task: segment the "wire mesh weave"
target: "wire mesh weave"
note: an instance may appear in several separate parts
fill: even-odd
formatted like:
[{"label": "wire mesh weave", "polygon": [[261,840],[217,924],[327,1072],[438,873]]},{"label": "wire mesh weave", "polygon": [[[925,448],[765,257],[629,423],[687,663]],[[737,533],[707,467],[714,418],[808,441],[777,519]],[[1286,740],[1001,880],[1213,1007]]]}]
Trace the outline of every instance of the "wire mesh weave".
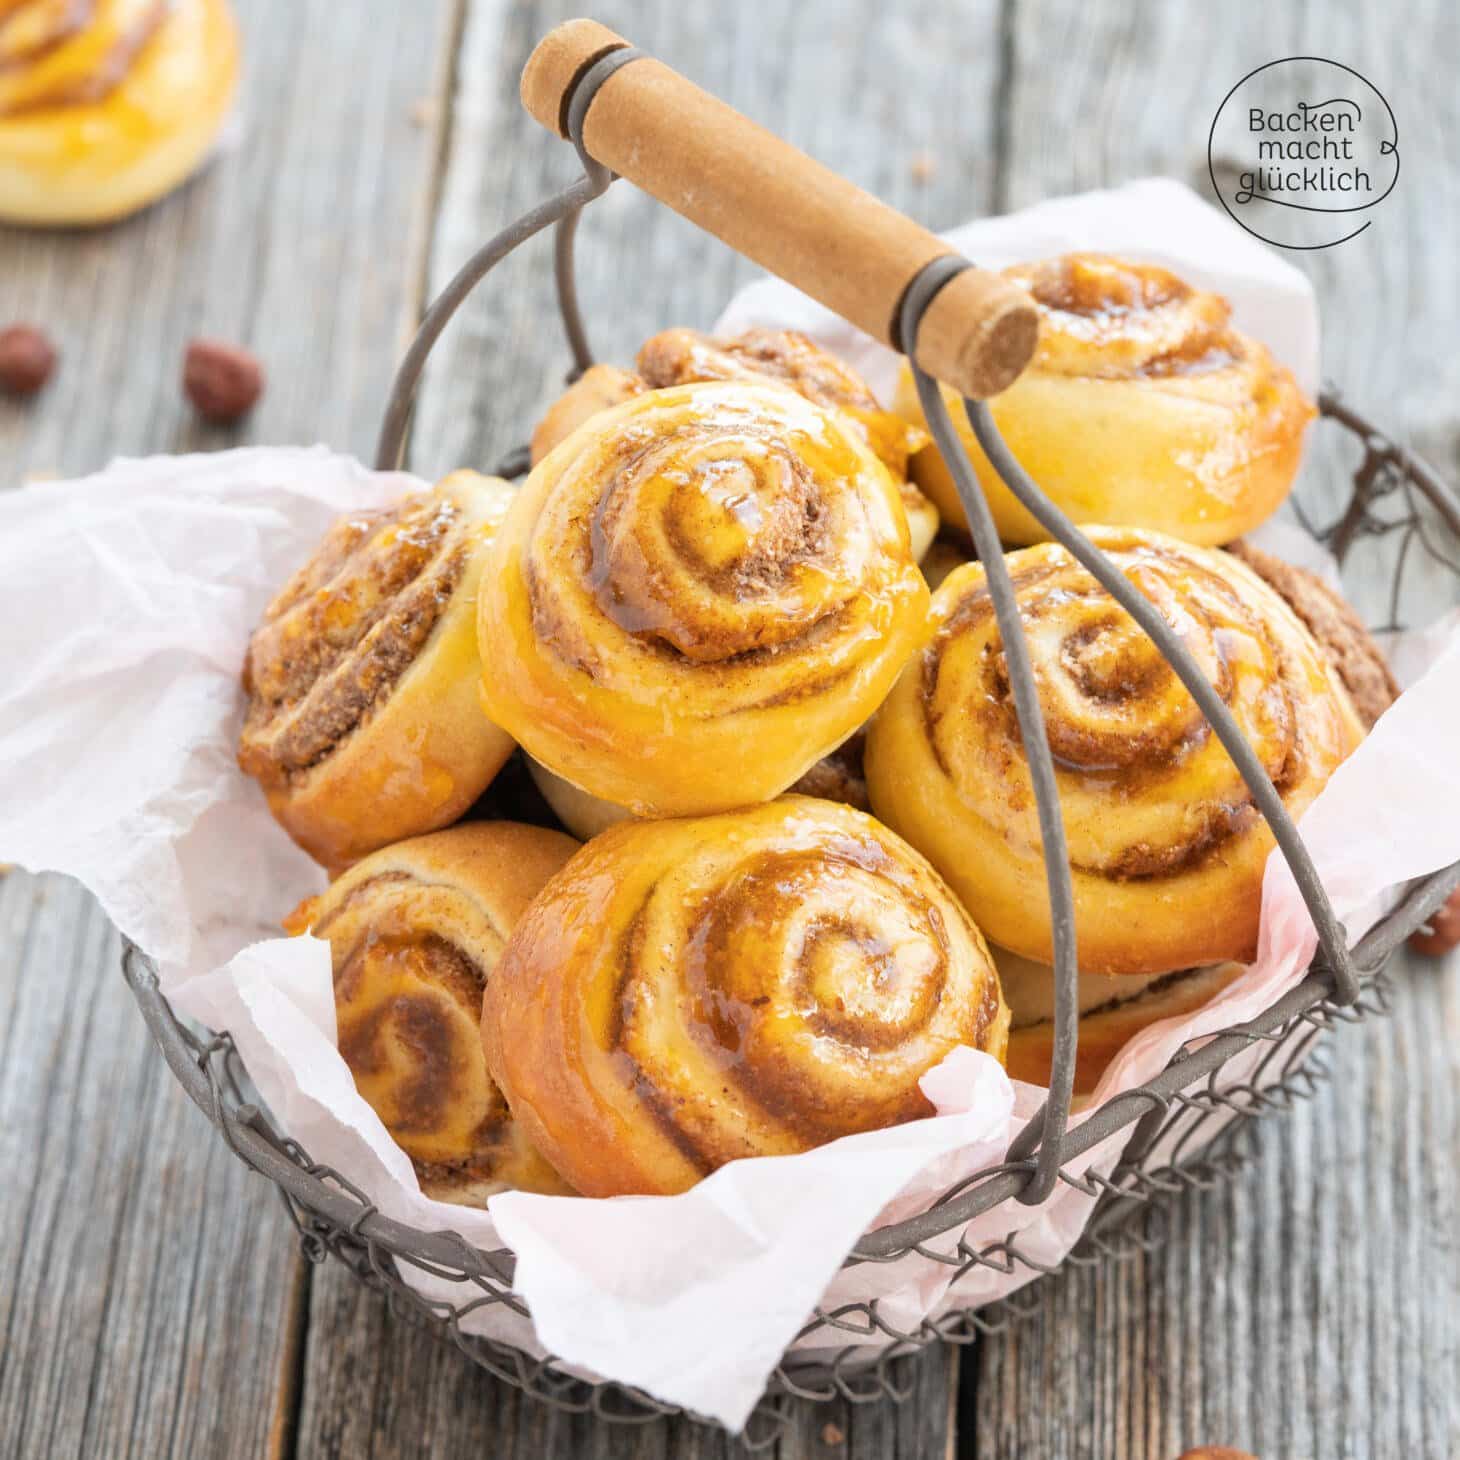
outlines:
[{"label": "wire mesh weave", "polygon": [[[1212,1188],[1230,1179],[1249,1151],[1254,1119],[1313,1094],[1324,1070],[1311,1048],[1325,1029],[1386,1010],[1389,992],[1382,967],[1400,942],[1428,919],[1460,879],[1460,863],[1410,886],[1402,902],[1349,951],[1318,887],[1305,885],[1300,841],[1294,867],[1326,947],[1304,980],[1257,1018],[1182,1049],[1153,1081],[1111,1099],[1072,1130],[1067,1130],[1073,1062],[1073,943],[1066,951],[1056,1027],[1070,1030],[1066,1060],[1056,1058],[1050,1101],[1017,1138],[1006,1161],[961,1182],[916,1216],[867,1234],[845,1261],[893,1263],[912,1254],[943,1266],[954,1281],[978,1269],[1035,1276],[1050,1269],[1012,1236],[977,1248],[958,1235],[971,1218],[1004,1202],[1040,1203],[1062,1184],[1096,1199],[1092,1218],[1066,1263],[1088,1264],[1137,1255],[1161,1240],[1161,1203],[1178,1193]],[[512,1286],[513,1254],[475,1249],[455,1232],[413,1229],[383,1216],[357,1187],[275,1129],[249,1096],[229,1035],[195,1032],[179,1022],[159,990],[155,965],[129,944],[122,965],[146,1021],[173,1072],[239,1158],[276,1184],[310,1262],[336,1257],[389,1300],[392,1311],[423,1324],[492,1374],[555,1406],[617,1421],[640,1422],[680,1411],[638,1389],[576,1377],[555,1357],[534,1357],[499,1340],[463,1330],[463,1321],[492,1305],[530,1316]],[[908,1330],[888,1321],[876,1299],[814,1310],[797,1337],[817,1352],[788,1354],[776,1369],[744,1436],[752,1449],[773,1444],[791,1399],[870,1401],[906,1396],[905,1359],[932,1342],[964,1343],[1006,1327],[1039,1304],[1022,1290],[990,1307],[955,1307]],[[573,241],[582,207],[604,192],[613,178],[582,148],[582,125],[598,84],[638,53],[620,50],[603,59],[581,79],[569,110],[569,131],[584,164],[584,176],[497,235],[463,269],[429,310],[400,370],[382,428],[378,465],[399,462],[414,388],[432,346],[463,299],[514,247],[556,223],[556,273],[564,327],[578,373],[592,361],[573,278]],[[1379,432],[1330,390],[1321,400],[1323,416],[1359,439],[1362,454],[1347,507],[1326,527],[1304,524],[1340,558],[1358,537],[1392,535],[1398,542],[1389,617],[1396,616],[1403,576],[1415,546],[1460,575],[1460,567],[1442,544],[1443,528],[1460,537],[1460,509],[1431,468]],[[902,337],[915,338],[919,311],[964,261],[937,260],[908,289]],[[1109,1175],[1080,1174],[1078,1157],[1120,1132],[1127,1132],[1121,1157]],[[460,1285],[460,1301],[427,1298],[407,1281],[412,1271]],[[946,410],[931,392],[933,424],[952,436]],[[518,475],[526,463],[518,452],[498,470]],[[1231,1063],[1240,1056],[1254,1066],[1234,1081]],[[969,403],[970,420],[979,432],[978,406]]]}]

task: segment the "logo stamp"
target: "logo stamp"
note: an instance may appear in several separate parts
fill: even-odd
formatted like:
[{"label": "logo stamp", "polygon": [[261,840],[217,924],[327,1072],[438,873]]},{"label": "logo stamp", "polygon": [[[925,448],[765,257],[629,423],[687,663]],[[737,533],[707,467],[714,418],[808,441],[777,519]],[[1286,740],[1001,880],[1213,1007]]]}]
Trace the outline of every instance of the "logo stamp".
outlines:
[{"label": "logo stamp", "polygon": [[1247,74],[1226,94],[1214,118],[1208,141],[1208,161],[1212,184],[1224,208],[1244,229],[1266,242],[1287,249],[1316,250],[1348,241],[1373,225],[1372,210],[1394,191],[1400,172],[1397,123],[1387,100],[1372,83],[1351,67],[1321,57],[1301,56],[1273,60]]}]

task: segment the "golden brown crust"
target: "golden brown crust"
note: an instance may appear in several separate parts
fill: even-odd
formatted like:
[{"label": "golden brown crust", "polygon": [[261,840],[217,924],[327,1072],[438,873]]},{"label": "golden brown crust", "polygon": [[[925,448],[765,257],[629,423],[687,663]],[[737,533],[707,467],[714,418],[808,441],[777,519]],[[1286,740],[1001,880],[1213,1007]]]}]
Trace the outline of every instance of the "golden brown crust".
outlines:
[{"label": "golden brown crust", "polygon": [[[1040,311],[1040,342],[1034,361],[1020,380],[989,403],[996,423],[1011,450],[1050,497],[1077,522],[1154,529],[1203,546],[1229,542],[1268,518],[1285,497],[1297,471],[1303,433],[1315,412],[1290,374],[1262,345],[1232,328],[1227,301],[1187,285],[1165,269],[1094,255],[1076,254],[1005,270],[1006,276],[1031,292]],[[973,438],[960,403],[945,391],[956,428],[992,508],[1001,539],[1012,544],[1034,543],[1048,537],[1002,483]],[[933,446],[913,459],[912,476],[937,505],[946,524],[968,530],[949,470]],[[925,425],[910,374],[904,370],[894,405],[907,420]]]},{"label": "golden brown crust", "polygon": [[[528,769],[533,781],[552,811],[572,835],[585,842],[633,816],[627,809],[585,792],[527,756]],[[865,812],[870,808],[862,762],[866,732],[859,731],[812,766],[790,787],[787,793],[838,802]]]},{"label": "golden brown crust", "polygon": [[842,803],[861,811],[871,810],[863,765],[866,734],[862,729],[814,764],[790,789],[791,793]]},{"label": "golden brown crust", "polygon": [[549,1192],[568,1190],[526,1138],[487,1072],[478,1033],[484,987],[492,978],[507,938],[533,896],[576,850],[576,843],[557,832],[509,823],[472,823],[399,843],[368,856],[285,921],[292,932],[308,930],[331,943],[339,1046],[362,1094],[415,1164],[424,1191],[439,1199],[478,1204],[504,1185]]},{"label": "golden brown crust", "polygon": [[719,380],[779,381],[824,408],[841,411],[893,474],[908,521],[914,559],[921,561],[939,527],[937,508],[908,478],[908,456],[926,444],[926,434],[880,406],[870,389],[853,370],[805,336],[791,331],[754,330],[727,341],[686,329],[670,329],[651,338],[640,350],[637,375],[604,365],[593,366],[551,406],[533,432],[531,454],[533,466],[581,423],[649,388]]},{"label": "golden brown crust", "polygon": [[242,677],[248,704],[239,750],[239,765],[259,780],[277,817],[299,844],[327,866],[343,867],[376,847],[454,822],[483,791],[512,750],[511,738],[486,718],[477,696],[482,667],[476,646],[475,603],[486,550],[513,495],[507,483],[463,471],[383,512],[357,514],[337,521],[313,556],[272,601],[251,640]]},{"label": "golden brown crust", "polygon": [[530,445],[530,461],[534,467],[556,446],[587,420],[644,392],[647,387],[639,376],[610,365],[598,364],[591,367],[552,404],[533,429]]},{"label": "golden brown crust", "polygon": [[678,327],[654,336],[641,348],[637,362],[641,376],[655,388],[704,380],[769,379],[781,381],[815,404],[841,412],[852,421],[869,446],[894,476],[908,521],[914,559],[921,561],[937,531],[940,517],[932,502],[908,477],[909,456],[927,446],[927,433],[882,407],[866,383],[851,368],[803,334],[793,331],[753,329],[729,340],[719,339]]},{"label": "golden brown crust", "polygon": [[916,1081],[955,1046],[968,1043],[1002,1058],[1009,1017],[982,937],[929,866],[870,817],[831,803],[790,796],[769,805],[713,817],[621,824],[580,850],[531,905],[509,943],[484,1003],[482,1029],[489,1067],[534,1140],[577,1189],[588,1195],[679,1192],[733,1158],[804,1150],[849,1133],[916,1118],[932,1112]]},{"label": "golden brown crust", "polygon": [[13,0],[0,11],[0,220],[36,224],[89,224],[126,215],[168,192],[196,167],[222,126],[237,80],[237,36],[227,0]]},{"label": "golden brown crust", "polygon": [[690,329],[675,328],[653,336],[641,347],[637,362],[640,375],[654,388],[706,380],[769,379],[781,381],[815,404],[842,412],[852,419],[872,450],[897,479],[906,480],[909,456],[927,443],[926,433],[881,406],[872,391],[856,372],[802,333],[786,330],[752,329],[730,340],[718,339]]},{"label": "golden brown crust", "polygon": [[[1148,973],[1251,957],[1255,954],[1263,866],[1274,842],[1236,769],[1160,652],[1061,546],[1047,544],[1008,555],[1056,768],[1073,877],[1082,968],[1095,973]],[[982,565],[971,564],[952,573],[934,597],[930,633],[871,726],[866,765],[873,808],[941,869],[990,938],[1028,957],[1048,963],[1052,948],[1035,804]],[[1364,733],[1355,711],[1312,638],[1274,591],[1230,555],[1127,529],[1093,528],[1089,533],[1176,630],[1232,713],[1294,816],[1301,814]]]},{"label": "golden brown crust", "polygon": [[[1188,1015],[1203,1007],[1246,970],[1244,964],[1234,962],[1164,974],[1115,977],[1080,973],[1078,987],[1080,1012],[1074,1093],[1080,1097],[1092,1094],[1109,1065],[1136,1034],[1158,1020]],[[991,950],[1012,1015],[1007,1064],[1010,1077],[1046,1087],[1049,1081],[1054,1046],[1053,969],[993,946]]]},{"label": "golden brown crust", "polygon": [[1337,672],[1366,727],[1370,728],[1398,697],[1400,689],[1381,650],[1351,606],[1317,575],[1285,562],[1241,540],[1227,548],[1281,595],[1314,637]]},{"label": "golden brown crust", "polygon": [[532,756],[578,787],[641,814],[690,814],[770,799],[861,725],[889,687],[921,626],[928,591],[914,566],[893,480],[840,418],[777,386],[735,381],[673,387],[639,396],[579,429],[533,470],[498,538],[480,598],[480,640],[493,667],[482,688],[489,714],[514,733]]},{"label": "golden brown crust", "polygon": [[552,811],[572,835],[583,841],[590,840],[612,826],[633,818],[628,809],[592,795],[559,776],[529,756],[527,762],[530,776]]}]

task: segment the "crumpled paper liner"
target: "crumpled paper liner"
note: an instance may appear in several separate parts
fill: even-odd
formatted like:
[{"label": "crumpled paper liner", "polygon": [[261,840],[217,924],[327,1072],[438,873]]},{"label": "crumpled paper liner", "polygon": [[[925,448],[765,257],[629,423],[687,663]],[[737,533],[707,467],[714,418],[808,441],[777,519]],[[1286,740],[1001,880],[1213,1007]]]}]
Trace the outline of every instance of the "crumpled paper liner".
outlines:
[{"label": "crumpled paper liner", "polygon": [[[484,1249],[509,1245],[537,1328],[498,1305],[477,1310],[462,1326],[535,1351],[552,1350],[579,1372],[622,1380],[738,1428],[812,1308],[877,1299],[880,1316],[903,1331],[948,1308],[994,1301],[1034,1275],[977,1269],[950,1286],[952,1269],[919,1256],[842,1269],[842,1258],[866,1228],[918,1212],[954,1182],[996,1162],[1042,1092],[1013,1084],[987,1055],[959,1049],[923,1080],[937,1117],[838,1141],[805,1155],[734,1162],[682,1196],[601,1201],[504,1193],[484,1212],[429,1201],[337,1054],[328,945],[310,938],[277,938],[277,919],[324,879],[271,820],[260,793],[233,762],[243,703],[237,679],[248,635],[269,597],[342,510],[382,506],[416,482],[404,474],[377,474],[317,447],[121,462],[89,479],[19,488],[0,497],[0,859],[73,874],[91,888],[121,930],[158,961],[162,988],[178,1011],[229,1033],[275,1120],[317,1160],[340,1170],[389,1216],[430,1229],[450,1228]],[[1303,821],[1303,830],[1352,937],[1363,932],[1378,890],[1460,858],[1460,770],[1452,750],[1460,712],[1460,635],[1421,646],[1435,662],[1338,773]],[[1154,1024],[1129,1043],[1102,1081],[1101,1096],[1145,1082],[1188,1040],[1258,1014],[1300,977],[1313,952],[1314,932],[1283,864],[1273,860],[1265,883],[1262,949],[1254,966],[1197,1016]],[[1177,214],[1169,185],[1148,184],[1118,205],[1107,194],[1031,210],[1028,254],[1080,241],[1126,252]],[[1246,235],[1208,238],[1190,215],[1178,241],[1229,261],[1223,287],[1262,320],[1284,321],[1290,348],[1317,343],[1311,301],[1291,267],[1242,247]],[[1082,1232],[1093,1199],[1065,1186],[1038,1209],[1007,1202],[961,1234],[974,1248],[1017,1232],[1021,1250],[1044,1264],[1058,1262]],[[966,231],[969,252],[988,260],[980,229],[1014,247],[1016,220],[997,220]],[[1078,1169],[1110,1170],[1127,1135],[1121,1132],[1077,1163]],[[461,1300],[461,1286],[405,1270],[427,1295]],[[859,1340],[823,1330],[802,1346],[823,1350]],[[764,286],[753,287],[763,323],[773,316]]]}]

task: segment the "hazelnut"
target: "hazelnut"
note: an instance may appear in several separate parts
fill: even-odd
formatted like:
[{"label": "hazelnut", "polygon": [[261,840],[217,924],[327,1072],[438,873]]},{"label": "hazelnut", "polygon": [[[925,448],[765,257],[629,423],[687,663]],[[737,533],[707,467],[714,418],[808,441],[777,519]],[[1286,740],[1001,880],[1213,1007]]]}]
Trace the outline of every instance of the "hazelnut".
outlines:
[{"label": "hazelnut", "polygon": [[207,420],[218,423],[230,423],[238,420],[250,410],[262,394],[264,380],[262,367],[256,357],[244,349],[214,339],[198,338],[190,342],[186,352],[183,375],[184,392],[198,412]]},{"label": "hazelnut", "polygon": [[845,1442],[845,1434],[839,1425],[833,1422],[828,1422],[823,1425],[820,1437],[823,1445],[829,1448],[841,1447]]},{"label": "hazelnut", "polygon": [[20,323],[0,330],[0,391],[18,396],[29,396],[39,391],[51,377],[57,360],[57,352],[47,335],[36,326]]},{"label": "hazelnut", "polygon": [[1412,949],[1421,954],[1432,957],[1442,957],[1460,944],[1460,887],[1457,887],[1442,906],[1429,917],[1428,931],[1422,929],[1412,934],[1409,942]]}]

